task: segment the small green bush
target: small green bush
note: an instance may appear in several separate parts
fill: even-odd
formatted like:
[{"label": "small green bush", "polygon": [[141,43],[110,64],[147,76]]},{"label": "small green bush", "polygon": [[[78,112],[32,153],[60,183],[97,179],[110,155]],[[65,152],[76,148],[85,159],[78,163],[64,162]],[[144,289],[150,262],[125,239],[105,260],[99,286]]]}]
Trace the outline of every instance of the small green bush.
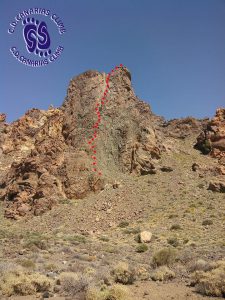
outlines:
[{"label": "small green bush", "polygon": [[192,284],[196,286],[195,287],[196,291],[203,295],[219,297],[224,297],[225,295],[225,261],[218,261],[215,265],[214,263],[214,268],[208,271],[198,271],[194,272],[193,276],[193,280]]},{"label": "small green bush", "polygon": [[140,233],[140,228],[126,228],[123,232],[126,234],[136,234]]},{"label": "small green bush", "polygon": [[62,199],[60,199],[59,202],[59,204],[71,204],[71,200],[70,200],[66,198]]},{"label": "small green bush", "polygon": [[177,237],[171,237],[167,239],[168,244],[169,244],[174,247],[177,247],[179,245],[179,241],[178,241]]},{"label": "small green bush", "polygon": [[168,247],[170,248],[164,248],[160,250],[153,255],[152,262],[153,266],[159,266],[168,265],[172,264],[175,260],[176,256],[176,252],[175,249]]},{"label": "small green bush", "polygon": [[50,279],[43,275],[36,273],[31,274],[27,274],[22,272],[9,272],[11,273],[6,273],[2,278],[0,284],[0,288],[2,291],[3,295],[9,296],[14,295],[21,295],[21,296],[34,294],[38,292],[43,292],[51,290],[52,285],[52,281]]},{"label": "small green bush", "polygon": [[125,227],[129,226],[129,222],[125,221],[121,221],[123,222],[120,222],[118,226],[121,228],[125,228]]},{"label": "small green bush", "polygon": [[30,232],[32,233],[28,233],[25,238],[25,247],[30,248],[36,247],[37,248],[42,250],[46,250],[48,247],[48,245],[46,237],[40,233],[36,232]]},{"label": "small green bush", "polygon": [[207,154],[210,153],[211,149],[212,151],[212,146],[210,140],[206,139],[202,145],[201,144],[201,149],[203,153],[203,154]]},{"label": "small green bush", "polygon": [[100,240],[105,242],[109,242],[109,238],[106,236],[102,236],[98,238],[100,239]]},{"label": "small green bush", "polygon": [[0,229],[0,239],[3,239],[8,237],[8,232],[6,230]]},{"label": "small green bush", "polygon": [[100,287],[102,288],[96,287],[90,287],[87,292],[86,295],[86,300],[131,300],[129,293],[126,287],[123,286],[118,284],[116,284],[109,287]]},{"label": "small green bush", "polygon": [[165,281],[170,280],[174,278],[175,278],[175,273],[166,266],[162,266],[158,268],[153,273],[151,276],[152,280],[157,281]]},{"label": "small green bush", "polygon": [[128,284],[132,284],[135,280],[136,279],[135,272],[127,263],[121,262],[115,266],[115,267],[112,272],[112,274],[116,283]]},{"label": "small green bush", "polygon": [[170,219],[178,217],[178,215],[176,214],[171,214],[167,217]]},{"label": "small green bush", "polygon": [[58,268],[55,264],[51,263],[47,264],[44,266],[44,268],[47,272],[48,271],[54,271],[58,269]]},{"label": "small green bush", "polygon": [[148,250],[148,246],[145,244],[143,243],[141,244],[136,247],[136,252],[140,253],[144,252]]},{"label": "small green bush", "polygon": [[213,221],[209,219],[207,219],[203,221],[202,224],[204,226],[208,225],[212,225],[213,223]]},{"label": "small green bush", "polygon": [[18,264],[19,264],[25,268],[32,269],[36,268],[35,267],[35,263],[31,260],[27,259],[22,259],[24,260],[18,260]]},{"label": "small green bush", "polygon": [[72,244],[81,243],[86,243],[86,239],[85,237],[81,235],[76,235],[76,234],[74,235],[68,235],[64,237],[64,240],[67,241],[71,242]]},{"label": "small green bush", "polygon": [[178,224],[173,224],[170,228],[170,230],[180,230],[181,228],[182,227]]}]

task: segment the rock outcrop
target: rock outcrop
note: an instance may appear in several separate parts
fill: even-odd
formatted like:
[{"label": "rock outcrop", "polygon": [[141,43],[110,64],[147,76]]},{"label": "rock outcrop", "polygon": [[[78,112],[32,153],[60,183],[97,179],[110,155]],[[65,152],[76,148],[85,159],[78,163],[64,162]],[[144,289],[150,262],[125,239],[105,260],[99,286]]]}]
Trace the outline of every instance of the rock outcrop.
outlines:
[{"label": "rock outcrop", "polygon": [[[215,118],[211,120],[197,120],[193,118],[178,119],[165,122],[164,118],[154,115],[149,106],[136,96],[131,84],[131,75],[127,67],[119,67],[106,82],[107,74],[96,71],[88,71],[74,78],[70,81],[65,100],[60,108],[51,107],[47,110],[31,109],[18,120],[10,124],[5,123],[6,118],[5,114],[0,114],[0,198],[6,203],[5,217],[16,218],[30,214],[38,215],[50,209],[63,198],[80,199],[85,197],[88,193],[101,191],[107,182],[117,179],[117,174],[122,172],[137,175],[155,174],[159,170],[170,173],[174,169],[161,164],[160,160],[162,152],[172,151],[175,139],[184,139],[205,129],[198,137],[197,147],[220,159],[220,166],[218,172],[225,174],[224,140],[225,134],[225,109],[218,110]],[[104,106],[100,104],[101,120],[100,124],[96,127],[96,105],[102,102],[102,98],[106,85],[109,90]],[[90,140],[93,133],[93,127],[96,132],[95,146],[90,146]],[[97,167],[102,172],[95,172],[93,165],[93,152],[94,150]]]},{"label": "rock outcrop", "polygon": [[215,174],[215,179],[209,183],[208,189],[217,192],[225,192],[225,177],[224,179],[225,171],[225,108],[221,108],[216,111],[215,117],[210,120],[205,124],[203,129],[199,136],[197,137],[197,141],[195,145],[195,148],[200,150],[203,154],[207,155],[207,154],[216,159],[217,159],[218,163],[216,167],[211,171]]},{"label": "rock outcrop", "polygon": [[215,170],[218,175],[225,175],[225,108],[221,108],[216,111],[215,117],[210,120],[205,124],[203,129],[199,136],[197,137],[197,141],[195,145],[195,148],[200,150],[203,154],[207,154],[214,158],[218,159],[218,165]]},{"label": "rock outcrop", "polygon": [[209,185],[208,189],[214,191],[214,192],[218,192],[225,193],[225,180],[220,179],[222,180],[212,181],[210,182]]},{"label": "rock outcrop", "polygon": [[198,134],[202,127],[208,120],[208,119],[199,120],[192,117],[185,117],[187,118],[177,119],[173,119],[163,123],[163,129],[167,136],[175,138],[184,139],[194,134]]},{"label": "rock outcrop", "polygon": [[2,174],[0,181],[0,196],[6,205],[5,217],[16,218],[30,213],[38,215],[49,209],[58,202],[59,198],[84,198],[89,192],[102,190],[108,178],[115,178],[116,172],[126,172],[141,175],[154,173],[162,151],[163,151],[162,138],[157,127],[164,119],[156,116],[151,111],[149,105],[140,100],[135,95],[131,83],[131,75],[127,68],[123,67],[117,70],[109,81],[109,92],[105,106],[101,108],[102,121],[98,129],[98,137],[96,141],[96,155],[98,159],[98,167],[102,170],[103,176],[99,176],[93,170],[90,145],[88,144],[96,117],[94,113],[96,103],[101,99],[106,82],[106,74],[95,71],[88,71],[72,79],[69,85],[66,98],[61,108],[51,108],[46,111],[37,109],[30,110],[22,117],[11,124],[5,124],[5,116],[0,114],[0,129],[2,133],[0,143],[1,152],[0,163]]},{"label": "rock outcrop", "polygon": [[219,108],[221,109],[217,109],[215,117],[210,120],[206,125],[202,132],[201,133],[198,137],[197,140],[195,147],[203,152],[203,154],[209,154],[213,157],[220,159],[223,159],[225,156],[225,109],[223,108]]}]

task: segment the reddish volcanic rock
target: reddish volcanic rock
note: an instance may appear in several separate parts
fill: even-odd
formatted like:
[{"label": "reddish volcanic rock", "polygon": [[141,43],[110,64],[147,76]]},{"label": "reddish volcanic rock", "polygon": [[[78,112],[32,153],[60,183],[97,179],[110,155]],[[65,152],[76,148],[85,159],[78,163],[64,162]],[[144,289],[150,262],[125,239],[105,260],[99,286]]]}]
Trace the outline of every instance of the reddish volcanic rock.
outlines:
[{"label": "reddish volcanic rock", "polygon": [[205,155],[206,154],[210,153],[211,156],[216,158],[221,159],[225,156],[225,108],[219,108],[221,109],[217,109],[215,117],[210,120],[206,125],[204,129],[198,137],[197,140],[195,147],[202,151]]}]

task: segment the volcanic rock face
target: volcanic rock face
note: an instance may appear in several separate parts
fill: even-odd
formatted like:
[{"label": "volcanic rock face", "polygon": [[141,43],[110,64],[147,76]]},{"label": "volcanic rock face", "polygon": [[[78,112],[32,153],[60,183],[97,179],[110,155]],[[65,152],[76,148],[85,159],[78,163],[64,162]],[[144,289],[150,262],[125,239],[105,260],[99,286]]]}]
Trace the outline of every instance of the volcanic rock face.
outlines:
[{"label": "volcanic rock face", "polygon": [[212,157],[217,158],[219,164],[217,170],[220,175],[225,175],[225,109],[221,108],[217,109],[215,117],[213,118],[205,125],[203,130],[197,138],[197,142],[195,146],[197,149],[201,150],[203,154],[208,154]]},{"label": "volcanic rock face", "polygon": [[8,158],[8,164],[5,168],[5,174],[1,181],[1,197],[7,202],[6,216],[14,218],[18,215],[24,215],[31,210],[36,214],[50,208],[55,201],[56,196],[62,196],[63,192],[60,188],[60,183],[56,177],[57,173],[57,168],[61,165],[64,160],[64,155],[65,143],[62,135],[63,113],[58,109],[53,109],[46,111],[32,109],[25,114],[21,119],[7,126],[3,138],[3,142],[1,146],[3,152],[1,162]]},{"label": "volcanic rock face", "polygon": [[35,109],[28,111],[23,117],[9,125],[5,123],[5,116],[0,114],[0,129],[1,133],[0,144],[1,149],[0,164],[1,171],[0,184],[0,196],[6,203],[6,216],[12,218],[25,215],[31,212],[37,215],[51,208],[61,198],[81,198],[86,196],[88,192],[101,190],[106,180],[115,176],[116,172],[126,172],[143,175],[155,172],[157,163],[163,150],[162,139],[158,126],[163,123],[163,119],[152,114],[149,106],[136,97],[131,85],[131,75],[127,68],[121,67],[110,79],[106,105],[101,107],[102,122],[98,129],[98,136],[96,142],[96,152],[98,168],[102,170],[103,176],[99,176],[92,170],[91,159],[92,152],[88,143],[93,131],[93,125],[96,120],[95,111],[95,105],[101,99],[105,85],[106,74],[95,71],[88,71],[72,79],[69,85],[66,98],[61,108],[57,109],[52,108],[46,111]]},{"label": "volcanic rock face", "polygon": [[220,159],[224,157],[225,157],[225,109],[220,108],[222,109],[217,109],[215,117],[210,120],[206,125],[204,129],[198,137],[197,140],[196,147],[200,150],[205,154],[211,153],[210,154],[211,156]]},{"label": "volcanic rock face", "polygon": [[215,179],[209,183],[208,189],[217,192],[225,192],[225,181],[224,177],[225,173],[225,109],[221,108],[217,109],[215,117],[205,124],[203,130],[197,138],[197,142],[194,147],[198,149],[204,154],[208,154],[212,157],[218,159],[218,164],[213,171],[215,174]]},{"label": "volcanic rock face", "polygon": [[[122,68],[113,76],[110,82],[108,101],[102,109],[103,122],[99,129],[97,142],[98,160],[100,164],[100,168],[106,168],[110,173],[112,169],[127,172],[141,173],[144,168],[147,171],[152,168],[151,159],[160,157],[160,152],[158,140],[156,133],[153,127],[153,122],[156,117],[152,114],[149,106],[143,102],[137,99],[131,86],[131,76],[129,72],[126,68]],[[105,87],[105,79],[106,75],[93,71],[89,71],[75,78],[70,83],[66,99],[62,108],[67,117],[64,124],[63,131],[66,141],[69,145],[76,149],[84,147],[87,152],[86,146],[87,140],[91,135],[92,131],[94,113],[96,104],[102,95]]]}]

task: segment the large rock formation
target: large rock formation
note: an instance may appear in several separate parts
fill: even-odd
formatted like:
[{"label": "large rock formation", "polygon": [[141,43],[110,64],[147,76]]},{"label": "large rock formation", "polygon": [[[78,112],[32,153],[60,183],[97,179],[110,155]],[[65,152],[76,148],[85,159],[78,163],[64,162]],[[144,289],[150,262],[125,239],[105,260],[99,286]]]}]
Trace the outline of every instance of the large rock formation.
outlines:
[{"label": "large rock formation", "polygon": [[199,149],[203,154],[207,155],[207,154],[214,158],[218,160],[218,164],[213,171],[215,175],[214,180],[209,183],[208,189],[217,192],[225,192],[225,177],[224,179],[225,171],[225,108],[217,109],[215,117],[210,120],[205,124],[203,129],[199,136],[197,137],[197,141],[195,145],[195,148]]},{"label": "large rock formation", "polygon": [[206,125],[204,129],[198,137],[197,140],[196,147],[200,150],[205,154],[211,153],[210,154],[211,156],[220,159],[224,157],[225,157],[225,109],[221,108],[217,109],[215,117],[210,120]]},{"label": "large rock formation", "polygon": [[220,175],[225,175],[225,108],[221,108],[216,111],[215,117],[208,121],[205,125],[202,131],[198,137],[197,136],[197,141],[195,145],[195,148],[199,149],[204,154],[208,154],[212,157],[218,159],[218,163],[217,172]]},{"label": "large rock formation", "polygon": [[187,117],[185,118],[177,119],[173,119],[166,122],[164,122],[163,126],[164,130],[163,130],[167,136],[180,139],[184,139],[194,134],[198,134],[204,124],[206,124],[209,119],[207,119],[199,120],[192,117]]},{"label": "large rock formation", "polygon": [[164,122],[163,118],[155,116],[148,105],[136,97],[131,85],[131,75],[127,68],[123,67],[117,70],[109,81],[109,92],[105,106],[100,106],[102,121],[97,129],[96,152],[98,167],[102,171],[103,177],[93,171],[91,156],[92,152],[88,143],[93,131],[93,125],[96,121],[95,110],[96,103],[100,101],[106,84],[106,74],[95,71],[88,71],[72,79],[69,85],[66,98],[61,108],[57,109],[51,108],[47,111],[35,109],[30,110],[21,118],[11,124],[6,124],[4,115],[0,115],[1,147],[0,158],[1,175],[0,180],[0,196],[6,203],[6,216],[12,218],[25,215],[31,212],[37,215],[52,207],[61,198],[83,198],[91,191],[97,191],[102,189],[106,180],[115,177],[116,172],[126,172],[143,175],[155,172],[157,163],[163,150],[162,139],[159,127]]},{"label": "large rock formation", "polygon": [[[183,139],[193,134],[197,135],[209,120],[197,120],[193,118],[178,119],[167,122],[161,117],[154,115],[149,106],[136,96],[131,85],[131,74],[125,66],[116,70],[107,83],[107,74],[94,71],[88,71],[72,79],[68,87],[66,99],[60,108],[50,108],[46,111],[37,109],[29,110],[23,117],[9,125],[5,122],[6,116],[0,113],[0,198],[5,201],[6,210],[5,215],[10,218],[17,218],[31,213],[38,215],[51,208],[62,198],[82,198],[91,192],[96,192],[104,188],[106,182],[116,178],[118,172],[129,173],[136,175],[156,174],[157,170],[172,171],[171,168],[160,166],[161,152],[173,150],[175,139]],[[224,160],[224,110],[218,110],[215,118],[208,123],[207,128],[198,138],[198,147],[209,142],[211,154]],[[96,107],[98,103],[101,114],[101,121],[96,128]],[[106,86],[109,92],[102,106],[102,99]],[[95,134],[94,145],[90,142],[93,138],[93,130]],[[93,166],[93,152],[96,166]],[[95,172],[98,168],[102,172]]]}]

